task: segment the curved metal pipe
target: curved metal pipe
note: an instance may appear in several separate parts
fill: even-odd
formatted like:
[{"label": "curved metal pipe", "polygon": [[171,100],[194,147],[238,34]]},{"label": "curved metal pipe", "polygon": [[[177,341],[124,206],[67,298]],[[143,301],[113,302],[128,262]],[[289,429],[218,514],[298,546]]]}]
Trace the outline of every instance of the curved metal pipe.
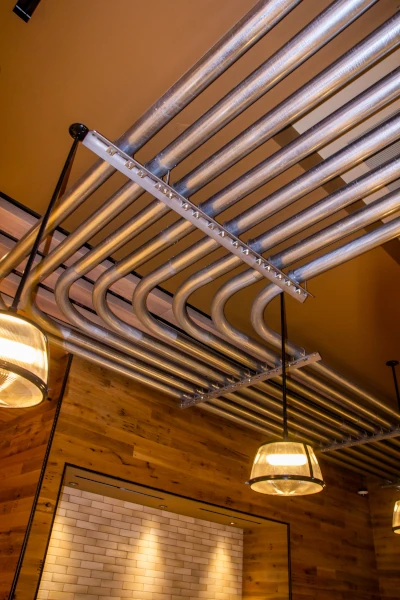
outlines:
[{"label": "curved metal pipe", "polygon": [[[162,364],[159,355],[155,354],[149,349],[142,348],[140,344],[132,344],[127,339],[118,336],[93,322],[89,337],[65,325],[55,321],[40,310],[32,295],[27,298],[23,309],[31,316],[31,318],[47,331],[70,340],[78,345],[86,345],[98,347],[94,339],[111,347],[108,352],[114,352],[114,348],[130,356],[136,357],[156,367],[162,366],[167,370],[183,378],[205,387],[209,387],[211,380],[220,383],[226,383],[226,377],[214,368],[209,367],[187,357],[183,366],[180,362],[175,363],[171,360],[164,358]],[[169,356],[175,358],[176,354],[171,347]],[[156,340],[152,340],[153,349],[157,347]],[[78,323],[79,312],[75,311],[75,316]],[[190,365],[196,371],[189,371]],[[82,324],[86,326],[86,320],[82,320]]]},{"label": "curved metal pipe", "polygon": [[[185,280],[174,294],[173,305],[174,315],[181,327],[193,337],[238,360],[245,355],[238,348],[199,326],[191,318],[186,308],[186,304],[189,298],[196,290],[232,270],[238,264],[235,256],[222,258],[209,266],[197,272]],[[292,235],[305,228],[310,217],[310,224],[335,212],[344,206],[361,198],[367,193],[375,192],[386,184],[400,176],[400,159],[395,159],[354,181],[288,220]],[[383,199],[377,201],[353,215],[322,231],[290,248],[269,258],[275,265],[281,268],[306,255],[301,251],[302,243],[306,244],[310,252],[319,249],[332,242],[393,212],[398,206],[398,192],[394,192]],[[258,320],[256,330],[263,327],[265,322],[261,319],[261,326]],[[296,246],[299,250],[298,256],[291,252]],[[250,361],[245,364],[251,368],[256,368]],[[278,225],[276,229],[280,231],[285,230]],[[291,260],[285,260],[285,256],[292,256]],[[288,344],[288,351],[294,353]],[[254,314],[260,312],[254,308]]]},{"label": "curved metal pipe", "polygon": [[[292,66],[297,59],[303,61],[309,55],[355,18],[359,12],[362,4],[362,11],[372,4],[356,1],[352,7],[348,1],[345,8],[343,1],[337,2],[330,7],[292,41],[284,47],[284,51],[292,50],[300,44],[308,44],[310,48],[309,52],[300,54],[295,52],[291,53],[290,59]],[[232,115],[241,108],[235,104],[240,98],[254,99],[254,94],[262,94],[264,87],[259,82],[263,81],[266,86],[273,71],[269,70],[272,63],[270,59],[233,92],[221,101],[218,106],[223,107],[232,103],[229,112],[224,109],[227,115]],[[105,219],[104,207],[95,212],[91,220],[90,230],[91,236],[126,206],[127,201],[132,202],[133,198],[130,194],[133,187],[129,184],[124,187],[111,199],[106,204],[107,219]],[[84,236],[89,234],[84,224],[61,245],[47,257],[39,268],[41,272],[41,278],[45,277],[45,273],[55,268],[66,252],[73,253],[83,242]],[[81,327],[84,323],[82,316],[70,306],[66,307],[70,312],[70,318],[79,321]],[[196,132],[201,130],[201,135],[204,135],[204,120],[194,125]],[[282,60],[282,56],[278,53],[280,72],[283,76],[286,63]],[[87,319],[85,323],[86,331],[90,326]],[[133,333],[138,337],[138,329]],[[180,136],[179,141],[187,138]],[[277,76],[276,67],[273,73]],[[159,209],[159,202],[155,205]],[[384,41],[387,45],[388,38]],[[231,102],[234,97],[235,102]]]},{"label": "curved metal pipe", "polygon": [[[364,227],[396,212],[400,207],[400,191],[396,190],[362,208],[345,218],[323,229],[275,255],[271,255],[271,261],[280,268],[287,266],[313,253],[358,231]],[[274,332],[267,327],[263,317],[265,307],[278,294],[276,286],[267,286],[255,297],[251,314],[253,327],[265,339],[274,346],[278,347],[281,339],[280,335]],[[234,281],[233,293],[263,277],[256,271],[246,271],[247,277],[243,273],[228,284],[232,286]],[[219,320],[223,312],[223,307],[230,295],[226,285],[225,289],[221,288],[219,292],[219,299],[216,308],[215,318]],[[290,355],[300,357],[301,349],[288,341],[287,350]]]},{"label": "curved metal pipe", "polygon": [[[320,205],[333,207],[336,202],[338,209],[343,205],[343,197],[357,199],[359,191],[375,191],[377,186],[381,188],[387,175],[389,181],[397,174],[399,166],[397,161],[392,161],[379,170],[374,171],[368,178],[365,177],[354,183],[349,191],[349,185],[338,192],[321,201]],[[228,257],[217,262],[219,263],[205,269],[186,281],[183,290],[178,290],[175,299],[175,315],[185,330],[187,324],[188,316],[182,314],[182,308],[184,301],[193,290],[200,288],[202,277],[205,284],[210,280],[212,270],[212,280],[240,264],[240,259]],[[287,199],[293,197],[297,179],[274,194],[275,199],[280,196]],[[394,124],[394,128],[390,133],[388,142],[393,141],[399,133],[400,117],[396,116],[388,121],[390,130]],[[303,180],[303,190],[307,179],[315,184],[314,173],[322,167],[322,171],[326,170],[325,161],[299,178]],[[256,353],[256,356],[265,358],[265,353],[261,354],[249,343],[249,337],[241,335],[241,340],[244,344],[243,349],[247,352]],[[243,284],[249,285],[258,280],[259,274],[254,271],[252,275],[250,271],[245,275],[241,275]],[[354,143],[364,146],[370,135],[379,140],[381,132],[379,127]],[[335,169],[335,162],[342,159],[344,152],[341,151],[327,160]],[[358,389],[352,383],[339,376],[343,384],[352,391]],[[324,370],[330,379],[335,379],[337,374],[324,365]],[[227,325],[228,330],[222,332],[230,337],[239,335],[238,331],[230,329]],[[214,342],[217,349],[220,338],[207,336],[209,343]],[[189,332],[197,337],[199,328],[192,324]],[[375,403],[374,397],[368,394],[367,399]],[[386,145],[386,139],[380,139],[380,145]],[[263,251],[263,247],[259,247],[259,251]],[[319,364],[316,369],[322,369]],[[235,290],[241,289],[238,285]],[[322,204],[326,201],[326,205]]]},{"label": "curved metal pipe", "polygon": [[[154,103],[116,143],[126,152],[132,154],[136,152],[204,90],[243,55],[295,7],[301,0],[261,0],[158,100]],[[50,233],[103,183],[114,173],[114,169],[102,161],[97,161],[64,195],[51,215],[44,237]],[[27,232],[10,252],[0,260],[0,278],[6,277],[28,254],[38,232],[39,222]]]},{"label": "curved metal pipe", "polygon": [[[228,299],[239,290],[261,279],[259,272],[248,270],[224,284],[217,293],[214,298],[212,309],[213,320],[220,331],[227,337],[233,340],[245,350],[255,353],[262,358],[264,357],[264,346],[255,340],[235,329],[227,320],[224,314],[224,308]],[[349,234],[385,215],[398,209],[400,201],[400,192],[396,191],[373,203],[311,237],[315,241],[314,250],[320,249],[318,241],[336,241]],[[269,285],[257,295],[253,304],[252,317],[252,323],[255,330],[273,346],[278,347],[281,342],[280,335],[268,328],[263,317],[265,306],[281,291],[277,286]],[[316,383],[311,376],[302,371],[295,374],[301,380],[312,385]],[[286,350],[292,355],[297,357],[301,356],[301,349],[289,342]],[[302,258],[301,243],[297,246],[297,254],[290,255],[296,260]],[[341,263],[346,260],[342,254],[343,247],[335,252]],[[357,408],[372,418],[370,411],[362,407]],[[389,409],[384,410],[392,416],[397,416],[396,412]],[[382,410],[381,402],[373,402]],[[385,427],[391,424],[385,420]],[[309,250],[309,244],[307,239],[306,246]],[[332,394],[334,390],[327,391]],[[320,257],[322,262],[324,257]]]},{"label": "curved metal pipe", "polygon": [[[345,262],[353,257],[363,253],[388,240],[396,237],[400,222],[399,217],[382,226],[378,229],[342,246],[339,248],[301,267],[295,271],[297,280],[302,277],[301,281],[308,279],[331,268],[336,265]],[[280,336],[266,325],[263,315],[266,307],[274,297],[279,294],[277,286],[267,286],[257,295],[253,304],[252,317],[253,328],[269,343],[277,346],[280,342]],[[368,397],[369,402],[381,410],[385,410],[387,414],[398,419],[397,413],[388,407],[382,406],[382,402],[376,401],[374,397]],[[294,346],[289,351],[295,351],[296,355],[299,349]],[[386,426],[391,425],[388,422]],[[357,407],[362,410],[361,406]]]},{"label": "curved metal pipe", "polygon": [[[137,315],[148,328],[158,335],[164,335],[167,340],[171,329],[159,323],[145,309],[145,302],[148,294],[155,285],[177,272],[177,270],[185,267],[193,261],[193,256],[197,260],[206,246],[211,245],[207,242],[200,242],[187,251],[183,252],[168,263],[141,281],[135,291],[134,298],[134,307]],[[252,340],[229,325],[223,318],[223,307],[227,298],[226,287],[214,297],[213,314],[217,324],[224,335],[233,340],[248,353],[252,353],[269,363],[275,358],[268,349]],[[233,293],[236,289],[240,289],[244,284],[248,285],[262,277],[256,272],[249,271],[240,276],[240,281],[234,289],[235,280],[231,280],[229,295]],[[382,144],[381,132],[378,128],[354,143],[365,147],[365,137],[369,143],[371,139],[380,139],[380,144]],[[400,117],[389,120],[390,139],[399,131]],[[336,154],[327,161],[334,165],[338,159]],[[309,177],[316,185],[312,174],[306,173],[302,177]],[[219,339],[214,336],[215,348],[220,344]],[[339,154],[339,162],[343,162],[343,150]],[[225,260],[231,264],[236,262],[230,257]],[[189,349],[193,342],[188,345],[185,339],[185,348]],[[318,385],[318,380],[313,380],[314,385]],[[223,264],[224,260],[219,262]]]},{"label": "curved metal pipe", "polygon": [[[111,324],[111,318],[107,323],[115,328],[116,324],[118,327],[122,324],[113,319]],[[102,307],[97,307],[100,315],[101,311],[101,308],[104,308],[103,313],[101,316],[105,317],[106,308],[102,302]],[[138,330],[132,331],[132,328],[129,333],[133,333],[137,340],[138,334]],[[125,326],[124,324],[122,333],[126,334],[126,324]],[[133,223],[132,223],[130,228],[132,233],[133,229],[134,231]],[[72,318],[71,312],[73,311],[71,309],[69,315],[68,313],[69,318]],[[82,326],[82,319],[80,316],[80,323]],[[126,238],[120,237],[120,240],[125,239],[126,241]],[[86,320],[86,326],[88,326],[88,322]],[[66,307],[67,311],[70,307]],[[88,328],[86,330],[89,332]],[[64,312],[66,311],[63,308]],[[101,282],[99,282],[100,286]],[[142,221],[143,223],[143,218]],[[140,231],[140,226],[139,229]]]},{"label": "curved metal pipe", "polygon": [[[400,68],[348,103],[313,128],[311,132],[306,133],[261,164],[264,172],[266,164],[279,165],[282,171],[284,157],[296,157],[296,162],[304,155],[331,139],[340,128],[341,132],[359,119],[364,118],[400,94]],[[209,237],[200,241],[142,279],[134,291],[133,305],[136,315],[151,332],[167,341],[173,339],[177,345],[189,352],[195,352],[197,347],[193,342],[188,342],[168,326],[162,323],[152,316],[146,308],[147,298],[154,287],[199,259],[218,247],[218,243]],[[387,143],[385,133],[389,138],[389,143],[400,131],[400,114],[355,142],[287,185],[296,191],[291,198],[287,197],[285,206],[313,189],[329,178],[345,170],[346,166],[359,162],[367,155]],[[256,353],[269,363],[276,364],[278,359],[276,355],[263,346],[261,351]],[[279,206],[281,201],[262,201],[249,210],[257,214],[261,205],[263,211],[272,212],[265,206]],[[227,229],[242,233],[243,229],[237,229],[236,224],[245,218],[246,211],[239,217],[234,219],[227,224]],[[131,255],[122,261],[124,270],[133,268]],[[247,342],[242,333],[241,344],[244,349]],[[245,350],[255,353],[254,346]],[[214,300],[215,306],[218,302],[218,294]],[[248,181],[248,173],[243,177]],[[240,184],[234,183],[233,189]],[[242,262],[237,258],[237,265]],[[271,170],[267,175],[271,178]]]}]

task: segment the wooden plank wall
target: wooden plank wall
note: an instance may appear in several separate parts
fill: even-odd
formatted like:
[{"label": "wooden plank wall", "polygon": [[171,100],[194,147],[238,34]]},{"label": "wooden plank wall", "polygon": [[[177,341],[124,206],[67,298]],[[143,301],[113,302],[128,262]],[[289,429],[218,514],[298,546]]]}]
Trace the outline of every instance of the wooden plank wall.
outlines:
[{"label": "wooden plank wall", "polygon": [[36,407],[21,411],[9,410],[7,416],[13,413],[15,418],[4,419],[0,426],[0,600],[7,599],[21,547],[40,473],[53,420],[58,397],[61,369],[64,361],[58,363],[55,359],[51,364],[52,380],[51,401],[46,401]]},{"label": "wooden plank wall", "polygon": [[254,493],[245,485],[257,447],[263,439],[259,434],[241,428],[199,409],[179,410],[176,401],[125,378],[74,357],[68,386],[58,424],[33,530],[16,595],[18,600],[29,600],[33,598],[51,515],[54,510],[65,462],[163,490],[279,520],[291,522],[291,536],[294,600],[379,600],[379,591],[368,503],[356,494],[360,481],[357,475],[333,467],[326,463],[322,464],[327,486],[326,490],[314,496],[293,499],[273,498]]},{"label": "wooden plank wall", "polygon": [[287,529],[280,524],[270,523],[264,527],[244,530],[243,547],[243,600],[287,600],[289,596],[289,581],[287,535]]},{"label": "wooden plank wall", "polygon": [[369,502],[372,522],[381,595],[381,600],[398,600],[400,597],[400,535],[392,533],[392,524],[393,508],[396,500],[400,500],[400,491],[392,488],[386,488],[382,489],[380,481],[375,480],[370,482],[369,486]]}]

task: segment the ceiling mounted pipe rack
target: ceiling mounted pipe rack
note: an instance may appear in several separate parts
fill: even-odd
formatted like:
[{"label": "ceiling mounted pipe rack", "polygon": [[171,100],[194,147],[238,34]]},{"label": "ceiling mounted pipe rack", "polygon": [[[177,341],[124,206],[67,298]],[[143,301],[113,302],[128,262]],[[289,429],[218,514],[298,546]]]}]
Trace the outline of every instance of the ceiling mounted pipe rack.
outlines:
[{"label": "ceiling mounted pipe rack", "polygon": [[[245,379],[237,381],[232,381],[229,385],[217,388],[213,390],[187,397],[181,404],[181,408],[187,408],[207,401],[241,389],[253,386],[258,383],[274,378],[282,374],[283,368],[281,365],[272,369],[266,369],[264,372],[253,375],[249,374]],[[322,359],[318,352],[313,354],[305,355],[300,358],[287,363],[286,370],[289,372],[311,364]]]},{"label": "ceiling mounted pipe rack", "polygon": [[350,438],[336,443],[331,444],[328,446],[324,446],[319,449],[320,452],[324,453],[336,450],[367,444],[400,437],[400,426],[396,429],[391,431],[378,433],[373,435],[367,435],[367,434],[362,437],[355,439]]},{"label": "ceiling mounted pipe rack", "polygon": [[[357,19],[376,4],[375,0],[335,0],[238,83],[221,96],[178,135],[142,164],[133,158],[166,125],[265,36],[291,12],[301,9],[301,0],[262,0],[114,143],[92,131],[84,143],[102,157],[67,190],[52,213],[43,236],[48,234],[90,199],[119,169],[129,180],[101,204],[94,202],[89,214],[69,235],[65,235],[30,272],[21,302],[25,312],[67,350],[141,382],[176,399],[183,406],[193,405],[274,437],[279,430],[282,372],[279,354],[280,336],[266,325],[263,313],[270,300],[283,292],[302,302],[310,295],[304,282],[400,235],[399,218],[381,224],[380,219],[393,218],[399,203],[398,192],[384,188],[400,177],[398,156],[319,201],[304,206],[302,199],[391,145],[400,136],[400,117],[395,111],[400,95],[400,68],[391,68],[375,76],[314,125],[277,150],[274,137],[356,80],[358,84],[379,62],[380,68],[400,46],[400,13],[380,18],[375,30],[358,31]],[[337,453],[333,458],[350,467],[376,473],[380,462],[383,472],[391,475],[400,456],[400,441],[392,436],[380,448],[373,446],[376,430],[395,431],[398,416],[387,401],[325,364],[315,352],[304,366],[304,351],[287,339],[291,376],[287,383],[289,433],[310,443],[328,446],[347,435],[358,441],[367,430],[370,441]],[[358,43],[330,63],[327,52],[319,72],[282,98],[253,122],[246,110],[349,27]],[[251,317],[257,340],[228,322],[224,310],[231,295],[259,280],[268,284],[254,302]],[[0,260],[1,285],[11,285],[39,230],[40,220]],[[213,291],[211,319],[187,306],[192,293],[245,265],[246,273],[230,279],[231,285]],[[181,273],[183,282],[171,299],[167,312],[156,314],[150,310],[155,288]],[[361,127],[354,139],[307,171],[299,163],[335,141],[342,134]],[[231,123],[234,135],[211,155],[204,144]],[[387,194],[347,218],[339,211],[381,190]],[[168,184],[162,178],[182,162],[179,180]],[[225,255],[205,267],[204,262],[214,250]],[[205,237],[188,247],[186,237],[194,232]],[[253,227],[259,228],[252,240],[244,241],[240,237]],[[281,219],[280,211],[295,205],[295,214]],[[120,226],[116,220],[128,207],[131,215]],[[133,271],[146,273],[133,286],[130,279]],[[229,208],[229,221],[220,224],[218,215]],[[153,199],[138,205],[137,201],[146,191]],[[262,197],[261,187],[271,182],[272,190]],[[321,223],[326,217],[335,221],[330,230]],[[305,238],[302,232],[312,226],[319,230]],[[378,227],[372,234],[361,231],[372,223]],[[81,284],[86,302],[76,303]],[[228,170],[246,158],[238,173]],[[263,144],[271,142],[274,151],[264,153]],[[307,256],[308,264],[298,267],[296,261]],[[46,304],[42,303],[44,279],[47,287]],[[192,198],[198,191],[204,195],[198,204]],[[328,246],[343,240],[338,252]],[[84,249],[98,235],[99,243]],[[171,224],[174,211],[182,218]],[[215,184],[211,197],[206,185]],[[288,183],[291,167],[297,171]],[[195,162],[183,163],[192,154]],[[290,275],[282,270],[295,266]],[[111,255],[124,257],[110,262]],[[306,309],[296,302],[298,312]],[[367,120],[377,117],[370,127]]]}]

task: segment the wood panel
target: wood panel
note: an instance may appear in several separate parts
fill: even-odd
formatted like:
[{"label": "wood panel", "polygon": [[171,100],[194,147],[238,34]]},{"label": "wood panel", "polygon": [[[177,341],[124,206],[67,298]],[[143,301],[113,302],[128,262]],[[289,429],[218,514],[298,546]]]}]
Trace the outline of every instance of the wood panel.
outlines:
[{"label": "wood panel", "polygon": [[18,600],[32,599],[40,566],[65,463],[69,463],[163,490],[274,519],[290,522],[294,600],[343,600],[351,597],[355,600],[378,600],[379,594],[372,533],[370,525],[368,503],[356,494],[361,480],[353,473],[339,470],[326,463],[322,465],[327,485],[326,491],[314,496],[291,499],[275,499],[252,492],[244,483],[248,477],[255,452],[262,439],[259,435],[204,412],[199,408],[181,411],[176,401],[90,363],[74,358],[42,490],[31,538],[16,595]]},{"label": "wood panel", "polygon": [[[44,457],[57,403],[60,383],[63,373],[62,369],[64,361],[56,354],[51,362],[51,401],[46,401],[36,407],[28,409],[7,411],[9,418],[4,420],[0,425],[0,600],[7,600],[31,509]],[[4,413],[7,409],[1,409]]]},{"label": "wood panel", "polygon": [[280,524],[271,523],[263,527],[244,530],[243,547],[244,551],[243,558],[243,600],[287,600],[289,596],[287,532]]},{"label": "wood panel", "polygon": [[397,600],[400,596],[400,535],[392,533],[392,518],[395,501],[400,500],[400,491],[393,488],[381,488],[381,481],[374,480],[370,482],[369,489],[369,500],[372,523],[381,596],[382,600]]}]

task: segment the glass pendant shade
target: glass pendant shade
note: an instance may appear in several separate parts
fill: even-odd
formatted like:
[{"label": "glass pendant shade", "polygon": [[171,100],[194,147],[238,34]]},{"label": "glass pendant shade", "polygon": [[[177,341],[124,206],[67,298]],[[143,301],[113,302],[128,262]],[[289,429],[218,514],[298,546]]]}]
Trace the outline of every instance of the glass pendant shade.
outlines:
[{"label": "glass pendant shade", "polygon": [[4,311],[0,311],[0,407],[15,408],[30,407],[40,403],[46,397],[48,378],[48,358],[47,339],[44,333],[33,323],[19,315]]},{"label": "glass pendant shade", "polygon": [[325,485],[318,462],[312,447],[302,443],[284,440],[264,444],[260,447],[254,460],[249,485],[253,491],[271,495],[293,496],[313,494],[322,490]]},{"label": "glass pendant shade", "polygon": [[400,500],[398,500],[395,504],[394,508],[392,526],[393,532],[397,534],[400,534]]}]

